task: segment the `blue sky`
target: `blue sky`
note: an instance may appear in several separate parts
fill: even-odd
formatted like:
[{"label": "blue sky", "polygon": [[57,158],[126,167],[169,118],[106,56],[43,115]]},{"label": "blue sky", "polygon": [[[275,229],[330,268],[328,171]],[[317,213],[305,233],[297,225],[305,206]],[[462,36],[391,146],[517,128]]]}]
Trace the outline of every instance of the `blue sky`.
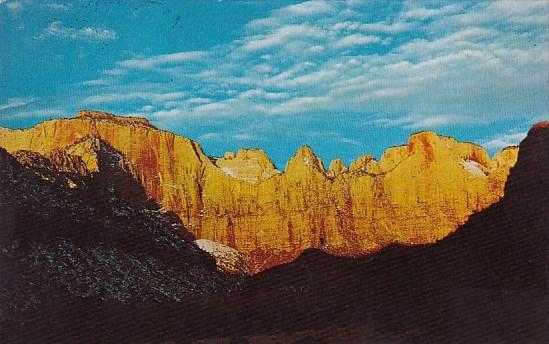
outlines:
[{"label": "blue sky", "polygon": [[242,147],[263,147],[280,169],[300,145],[309,144],[326,164],[334,157],[342,157],[347,164],[361,154],[372,154],[377,157],[389,146],[405,143],[410,133],[429,129],[464,140],[483,144],[492,152],[507,145],[518,143],[532,123],[549,117],[549,1],[423,1],[219,1],[56,1],[0,0],[0,126],[27,127],[49,118],[72,117],[80,109],[95,109],[122,114],[147,117],[157,126],[197,140],[208,154],[215,155]]}]

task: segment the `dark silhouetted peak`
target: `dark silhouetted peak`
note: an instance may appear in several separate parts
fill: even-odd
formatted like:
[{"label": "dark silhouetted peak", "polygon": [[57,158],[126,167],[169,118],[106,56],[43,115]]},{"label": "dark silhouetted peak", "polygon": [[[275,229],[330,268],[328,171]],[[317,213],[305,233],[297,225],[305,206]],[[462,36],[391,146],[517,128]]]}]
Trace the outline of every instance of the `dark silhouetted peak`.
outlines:
[{"label": "dark silhouetted peak", "polygon": [[534,124],[532,128],[533,129],[545,129],[549,128],[549,120],[543,120],[545,121],[540,121]]},{"label": "dark silhouetted peak", "polygon": [[22,168],[15,158],[4,149],[5,148],[0,147],[0,173],[2,178],[9,179]]},{"label": "dark silhouetted peak", "polygon": [[521,143],[519,147],[519,156],[516,164],[511,170],[505,189],[505,195],[509,198],[514,198],[516,194],[520,197],[528,197],[536,195],[544,195],[548,198],[549,190],[549,121],[543,121],[534,125],[529,131],[526,137]]}]

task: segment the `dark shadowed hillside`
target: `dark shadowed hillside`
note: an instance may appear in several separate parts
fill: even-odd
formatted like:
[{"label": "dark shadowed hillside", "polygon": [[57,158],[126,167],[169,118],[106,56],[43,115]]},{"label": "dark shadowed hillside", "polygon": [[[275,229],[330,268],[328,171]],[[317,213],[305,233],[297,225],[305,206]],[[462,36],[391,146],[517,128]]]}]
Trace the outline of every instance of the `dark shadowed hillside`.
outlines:
[{"label": "dark shadowed hillside", "polygon": [[[13,157],[0,148],[0,274],[0,323],[3,342],[17,339],[24,333],[28,340],[47,341],[44,335],[64,331],[66,324],[89,312],[88,303],[96,303],[106,306],[122,302],[138,302],[144,304],[163,301],[176,302],[189,295],[211,294],[226,289],[230,283],[227,277],[216,271],[215,260],[192,243],[193,238],[185,232],[177,216],[162,212],[157,204],[148,198],[141,187],[128,173],[132,167],[117,152],[97,138],[89,137],[75,145],[47,156],[22,150]],[[89,172],[81,159],[96,159],[98,172]],[[43,316],[54,312],[59,317]],[[93,326],[83,321],[80,326]]]},{"label": "dark shadowed hillside", "polygon": [[[134,225],[135,221],[169,221],[159,214],[150,215],[146,207],[132,210],[131,221],[123,222],[127,238],[138,237],[145,243],[146,258],[126,245],[124,238],[114,234],[115,247],[103,247],[111,230],[121,227],[114,213],[123,208],[112,207],[113,213],[97,224],[97,244],[91,246],[89,237],[82,243],[72,239],[69,247],[61,241],[49,240],[59,230],[64,238],[77,238],[69,232],[71,227],[51,227],[45,214],[40,220],[43,225],[26,224],[26,239],[3,251],[3,262],[15,263],[29,278],[16,277],[12,283],[28,283],[3,285],[4,303],[12,307],[34,307],[31,311],[11,312],[32,316],[3,322],[19,328],[4,332],[15,334],[8,339],[45,342],[26,330],[42,326],[51,329],[52,339],[73,342],[95,342],[98,334],[108,342],[186,342],[197,340],[202,343],[385,343],[427,342],[462,343],[480,342],[539,343],[547,340],[548,274],[547,246],[549,190],[549,122],[535,125],[521,144],[518,162],[511,171],[503,200],[474,216],[453,234],[435,244],[418,246],[392,246],[377,253],[362,257],[337,257],[315,250],[306,251],[294,262],[268,270],[245,280],[232,292],[199,296],[200,292],[190,293],[189,284],[194,283],[200,291],[212,291],[225,284],[225,279],[214,273],[207,257],[196,254],[183,238],[179,241],[184,247],[172,249],[182,256],[183,266],[170,268],[175,274],[171,278],[182,278],[164,298],[157,295],[151,283],[166,285],[166,281],[149,271],[148,257],[157,264],[173,261],[166,246],[159,250],[155,239],[173,233],[164,229],[143,231],[143,226]],[[36,197],[36,202],[24,201],[39,213],[44,206],[43,199],[68,200],[62,212],[69,212],[70,204],[78,204],[78,197],[68,189],[60,196],[36,175],[25,170],[10,157],[3,153],[2,170],[17,181],[8,184],[2,179],[2,188],[18,191],[2,197],[21,199]],[[66,259],[81,259],[85,266],[105,269],[100,276],[76,271],[73,278],[99,278],[100,282],[90,284],[107,297],[80,297],[78,302],[59,309],[44,301],[46,296],[71,285],[60,263],[47,263],[78,248],[87,247]],[[103,289],[113,288],[108,277],[121,271],[116,262],[125,259],[132,260],[122,270],[134,265],[145,272],[144,279],[130,280],[128,290],[117,287],[120,292],[132,295],[126,300],[110,302],[114,297]],[[18,238],[13,223],[26,223],[20,215],[3,216],[2,232]],[[108,259],[97,250],[115,250],[121,254],[108,253],[113,265],[106,265],[93,259]],[[132,292],[135,287],[147,291],[154,302],[135,302],[144,294]],[[3,206],[3,214],[26,214],[23,209]],[[12,294],[20,295],[28,302],[10,303]],[[37,242],[31,234],[42,231],[49,233]],[[23,184],[42,185],[31,193]],[[77,189],[85,190],[96,182],[85,179],[88,184]],[[88,288],[89,284],[75,283],[75,287]],[[52,289],[36,283],[53,283]],[[193,273],[191,265],[200,270]],[[74,214],[68,218],[83,218]]]}]

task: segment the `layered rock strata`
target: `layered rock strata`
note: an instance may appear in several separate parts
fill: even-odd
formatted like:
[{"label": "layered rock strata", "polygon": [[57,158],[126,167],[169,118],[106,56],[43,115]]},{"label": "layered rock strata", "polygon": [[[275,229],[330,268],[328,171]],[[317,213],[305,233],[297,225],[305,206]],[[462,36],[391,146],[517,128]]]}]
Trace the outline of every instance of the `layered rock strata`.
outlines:
[{"label": "layered rock strata", "polygon": [[[0,128],[0,146],[13,154],[22,150],[40,153],[67,168],[92,171],[97,168],[92,155],[87,156],[86,147],[77,144],[87,137],[98,137],[122,154],[131,166],[135,178],[142,184],[148,195],[158,201],[164,209],[176,213],[185,225],[197,238],[210,240],[237,249],[254,272],[292,259],[307,248],[319,248],[335,254],[356,255],[376,250],[393,242],[412,244],[434,242],[452,232],[472,214],[485,208],[501,198],[509,170],[516,162],[518,148],[510,147],[490,157],[482,147],[429,132],[414,133],[405,145],[389,148],[377,162],[372,156],[362,156],[347,167],[340,160],[333,161],[328,171],[310,147],[302,146],[288,162],[283,172],[278,171],[263,151],[255,149],[229,153],[219,159],[209,158],[195,141],[153,127],[146,119],[123,117],[92,111],[81,111],[77,118],[46,121],[30,129],[20,130]],[[57,151],[64,149],[81,158],[74,161],[62,157],[54,158]]]}]

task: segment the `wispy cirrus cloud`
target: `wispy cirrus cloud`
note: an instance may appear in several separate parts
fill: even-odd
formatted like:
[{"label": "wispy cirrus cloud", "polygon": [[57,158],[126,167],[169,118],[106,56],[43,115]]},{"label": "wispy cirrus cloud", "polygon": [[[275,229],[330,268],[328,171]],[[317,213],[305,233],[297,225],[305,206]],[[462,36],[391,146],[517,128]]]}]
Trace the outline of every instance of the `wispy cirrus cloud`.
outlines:
[{"label": "wispy cirrus cloud", "polygon": [[273,16],[291,16],[293,17],[317,15],[325,14],[333,12],[336,9],[331,2],[320,0],[315,0],[311,1],[308,1],[293,5],[288,6],[278,10],[274,11]]},{"label": "wispy cirrus cloud", "polygon": [[403,13],[403,17],[407,18],[425,20],[444,15],[459,13],[461,9],[460,5],[455,4],[446,5],[441,7],[430,8],[422,7],[413,7],[407,10]]},{"label": "wispy cirrus cloud", "polygon": [[365,23],[352,21],[336,22],[332,27],[334,30],[341,31],[351,31],[374,32],[390,34],[394,34],[410,30],[412,26],[412,23],[406,21],[389,23],[387,22],[379,22]]},{"label": "wispy cirrus cloud", "polygon": [[339,48],[345,48],[349,47],[365,45],[378,42],[381,40],[378,36],[359,34],[361,33],[356,33],[344,37],[338,40],[334,45],[334,47]]},{"label": "wispy cirrus cloud", "polygon": [[0,1],[0,5],[5,4],[6,7],[10,12],[15,13],[21,12],[24,8],[24,7],[20,1],[10,1],[2,0],[4,1]]},{"label": "wispy cirrus cloud", "polygon": [[61,117],[65,115],[64,111],[60,109],[34,109],[30,110],[19,111],[9,114],[0,114],[0,119],[6,120],[23,119],[31,118],[32,119],[45,119],[50,118]]},{"label": "wispy cirrus cloud", "polygon": [[46,6],[49,10],[57,12],[61,12],[69,10],[69,9],[71,6],[71,4],[69,3],[45,3],[44,6]]},{"label": "wispy cirrus cloud", "polygon": [[96,104],[106,103],[121,102],[138,99],[155,102],[162,102],[171,101],[175,99],[180,99],[188,93],[182,92],[169,92],[165,93],[143,92],[129,92],[127,93],[113,93],[93,95],[83,99],[83,104],[87,105]]},{"label": "wispy cirrus cloud", "polygon": [[486,148],[492,150],[500,150],[506,147],[517,145],[526,137],[527,133],[525,132],[508,132],[492,138],[481,143]]},{"label": "wispy cirrus cloud", "polygon": [[[180,108],[158,109],[158,117],[181,116],[236,116],[249,114],[280,115],[302,114],[343,109],[347,112],[368,114],[379,112],[387,114],[387,123],[396,123],[405,128],[440,127],[463,123],[492,121],[499,118],[544,111],[544,102],[532,102],[532,96],[538,100],[546,87],[547,76],[536,72],[549,66],[545,45],[531,45],[532,40],[543,41],[548,39],[548,31],[538,27],[538,19],[549,13],[539,3],[526,5],[527,9],[519,10],[516,4],[446,4],[428,7],[411,1],[381,21],[368,21],[362,14],[352,15],[358,10],[345,3],[308,2],[275,10],[270,17],[258,19],[248,24],[246,35],[231,43],[205,51],[188,51],[123,60],[118,63],[110,76],[125,75],[133,70],[156,70],[152,73],[165,73],[177,79],[193,80],[200,83],[188,97],[205,97],[212,100],[207,104],[181,103]],[[507,25],[514,27],[519,22],[534,36],[527,40],[521,33],[506,29]],[[474,17],[489,18],[493,16],[502,14],[505,21],[492,24],[490,20],[477,20],[476,26],[470,26]],[[401,39],[401,33],[412,29],[422,34],[410,39]],[[371,45],[387,45],[370,52],[362,49]],[[327,19],[319,14],[331,13],[335,17]],[[510,91],[515,95],[511,102],[508,96]],[[525,84],[518,88],[517,79]],[[265,94],[279,94],[267,98]],[[441,23],[448,25],[440,30]],[[390,38],[399,42],[391,44]]]},{"label": "wispy cirrus cloud", "polygon": [[67,26],[66,27],[62,21],[53,21],[46,27],[38,37],[42,39],[53,38],[61,38],[77,40],[94,41],[107,41],[114,40],[118,37],[116,32],[105,28],[98,28],[89,26],[81,28],[75,28]]},{"label": "wispy cirrus cloud", "polygon": [[409,114],[405,116],[394,118],[377,118],[365,121],[367,123],[373,125],[387,127],[402,127],[406,129],[417,130],[428,128],[437,128],[446,127],[452,125],[461,125],[474,124],[476,120],[474,117],[454,114],[426,116],[420,116],[413,114]]},{"label": "wispy cirrus cloud", "polygon": [[209,132],[201,135],[197,138],[202,141],[210,141],[217,142],[229,139],[240,142],[252,142],[259,141],[262,139],[257,135],[251,133],[242,131],[234,131],[232,132]]},{"label": "wispy cirrus cloud", "polygon": [[35,99],[36,98],[9,98],[6,103],[2,104],[0,104],[0,112],[7,110],[10,110],[23,107],[32,103]]},{"label": "wispy cirrus cloud", "polygon": [[299,25],[291,25],[283,26],[270,33],[262,35],[258,35],[250,37],[243,47],[245,51],[254,51],[267,49],[283,45],[293,40],[300,39],[317,39],[322,38],[325,34],[321,29],[305,24]]},{"label": "wispy cirrus cloud", "polygon": [[[45,74],[52,77],[52,92],[35,85],[47,84],[46,78],[23,77],[12,88],[5,82],[8,92],[0,95],[1,118],[17,118],[70,115],[82,107],[147,117],[156,125],[205,142],[211,152],[220,152],[232,141],[277,149],[279,159],[286,158],[292,148],[305,143],[324,149],[324,154],[352,156],[402,142],[411,131],[431,129],[460,138],[482,142],[492,150],[515,142],[533,118],[549,118],[549,27],[549,1],[406,1],[308,1],[288,6],[242,2],[234,5],[244,10],[237,18],[251,18],[246,22],[234,21],[230,34],[208,27],[184,32],[180,37],[169,36],[176,30],[164,22],[167,11],[196,10],[190,3],[181,5],[169,2],[155,6],[157,17],[136,10],[121,19],[121,7],[110,3],[97,8],[103,24],[94,23],[92,17],[86,17],[87,24],[82,24],[80,16],[90,11],[80,4],[54,0],[42,3],[20,0],[0,1],[2,13],[23,36],[41,38],[33,42],[37,46],[53,44],[60,47],[58,59],[51,51]],[[45,26],[35,15],[35,8],[56,19]],[[211,23],[205,13],[203,18],[193,18],[194,24]],[[215,16],[220,23],[233,17],[224,12]],[[26,125],[32,122],[13,120],[2,124]],[[139,42],[128,38],[133,31],[141,33]],[[18,12],[7,9],[9,3],[23,6]],[[15,88],[28,90],[29,95],[41,94],[35,100]],[[110,49],[88,42],[109,43]],[[56,70],[67,70],[67,76],[59,76]],[[77,63],[62,59],[72,55]],[[88,55],[85,59],[75,58],[81,53]]]},{"label": "wispy cirrus cloud", "polygon": [[191,51],[187,52],[181,52],[177,53],[169,54],[158,55],[150,57],[141,57],[120,61],[117,65],[122,68],[135,69],[148,69],[156,67],[163,66],[185,62],[192,61],[196,61],[204,58],[207,56],[206,52],[200,51]]},{"label": "wispy cirrus cloud", "polygon": [[[242,142],[252,139],[245,133],[253,132],[258,139],[278,137],[290,124],[307,128],[290,132],[302,141],[322,139],[313,133],[322,133],[334,142],[355,147],[365,147],[360,134],[348,135],[341,128],[362,132],[399,129],[407,132],[428,129],[444,130],[459,127],[485,128],[498,122],[527,121],[534,115],[549,117],[549,77],[546,72],[549,68],[549,31],[545,21],[549,13],[548,1],[489,2],[427,2],[407,1],[376,10],[372,2],[308,2],[276,9],[267,16],[250,21],[243,28],[241,35],[231,41],[201,50],[185,50],[156,55],[141,52],[112,64],[95,78],[81,83],[81,104],[111,109],[127,109],[127,114],[147,116],[160,126],[170,127],[181,122],[201,140],[219,144],[223,137]],[[489,148],[500,148],[519,136],[505,132],[483,140]],[[265,127],[256,127],[258,121],[268,123]],[[216,124],[216,132],[205,124]],[[353,128],[349,129],[346,122],[354,122]]]}]

